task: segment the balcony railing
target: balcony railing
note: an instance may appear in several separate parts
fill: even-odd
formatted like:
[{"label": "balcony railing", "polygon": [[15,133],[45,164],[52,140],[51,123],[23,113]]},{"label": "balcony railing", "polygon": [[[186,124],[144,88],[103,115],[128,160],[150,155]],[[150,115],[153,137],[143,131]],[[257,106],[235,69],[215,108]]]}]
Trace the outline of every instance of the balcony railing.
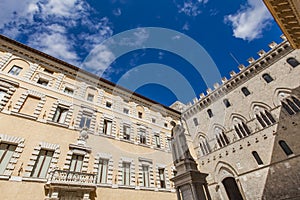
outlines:
[{"label": "balcony railing", "polygon": [[69,185],[92,186],[96,187],[96,175],[94,174],[88,173],[76,172],[65,170],[55,170],[51,172],[50,171],[50,175],[48,179],[48,184],[56,184]]}]

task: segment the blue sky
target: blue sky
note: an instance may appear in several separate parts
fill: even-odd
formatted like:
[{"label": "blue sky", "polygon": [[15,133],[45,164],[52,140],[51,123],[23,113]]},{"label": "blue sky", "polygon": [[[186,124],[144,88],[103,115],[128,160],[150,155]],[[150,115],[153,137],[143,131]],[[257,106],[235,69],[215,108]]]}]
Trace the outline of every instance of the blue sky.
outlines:
[{"label": "blue sky", "polygon": [[[234,69],[237,73],[238,63],[248,65],[246,60],[250,57],[258,58],[257,53],[260,49],[268,50],[268,45],[271,41],[280,42],[281,31],[265,7],[261,0],[143,0],[91,0],[87,1],[73,0],[45,0],[41,1],[33,0],[1,0],[0,5],[0,33],[18,41],[96,74],[100,75],[113,82],[118,83],[143,95],[166,105],[170,105],[178,99],[186,103],[203,92],[215,82],[221,82],[220,77],[225,76],[229,78],[229,72]],[[155,39],[164,44],[165,49],[146,44],[152,36],[147,27],[163,28],[174,31],[173,40],[160,41],[161,37]],[[201,55],[196,55],[197,50],[182,43],[178,47],[179,41],[174,39],[185,36],[198,43],[207,53],[216,65],[210,66]],[[131,31],[121,40],[126,53],[119,56],[111,47],[111,43],[105,43],[109,38],[113,38],[129,30]],[[190,55],[198,58],[200,70],[214,71],[213,67],[217,68],[218,75],[207,75],[200,72],[186,59]],[[184,49],[184,56],[178,55],[178,51],[169,51],[177,48]],[[193,94],[188,92],[189,85],[193,90]]]}]

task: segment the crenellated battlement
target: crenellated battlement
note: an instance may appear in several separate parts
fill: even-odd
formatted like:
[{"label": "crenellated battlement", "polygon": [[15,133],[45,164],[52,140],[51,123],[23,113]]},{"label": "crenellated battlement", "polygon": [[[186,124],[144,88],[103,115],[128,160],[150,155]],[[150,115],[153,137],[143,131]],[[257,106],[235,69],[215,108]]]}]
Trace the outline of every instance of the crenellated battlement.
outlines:
[{"label": "crenellated battlement", "polygon": [[249,64],[247,67],[242,64],[238,66],[239,72],[235,72],[234,70],[229,73],[230,78],[222,77],[220,85],[218,82],[213,85],[213,89],[211,88],[207,88],[206,93],[201,93],[198,98],[194,98],[192,102],[187,103],[184,112],[183,110],[183,115],[185,118],[189,116],[193,115],[193,113],[203,109],[208,106],[213,102],[222,97],[251,78],[257,74],[261,71],[267,68],[273,63],[278,60],[281,56],[293,50],[292,49],[289,43],[284,35],[281,35],[282,42],[278,44],[276,42],[272,42],[268,45],[270,49],[267,53],[264,49],[257,52],[259,58],[257,59],[251,57],[247,60]]}]

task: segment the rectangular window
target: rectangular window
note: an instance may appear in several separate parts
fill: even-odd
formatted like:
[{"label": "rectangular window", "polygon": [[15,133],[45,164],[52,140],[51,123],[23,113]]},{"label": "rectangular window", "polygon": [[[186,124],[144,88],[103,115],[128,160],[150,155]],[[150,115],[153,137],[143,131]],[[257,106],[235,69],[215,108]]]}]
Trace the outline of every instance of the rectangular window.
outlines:
[{"label": "rectangular window", "polygon": [[156,123],[156,119],[154,118],[152,118],[152,123]]},{"label": "rectangular window", "polygon": [[172,139],[168,138],[167,139],[168,148],[171,150],[171,140]]},{"label": "rectangular window", "polygon": [[168,127],[168,123],[164,123],[164,127],[168,128],[166,127]]},{"label": "rectangular window", "polygon": [[140,129],[139,133],[140,139],[140,143],[142,144],[146,144],[146,131],[144,129]]},{"label": "rectangular window", "polygon": [[10,69],[9,74],[13,75],[18,76],[22,69],[21,67],[15,65]]},{"label": "rectangular window", "polygon": [[110,102],[106,102],[106,106],[107,108],[111,108],[112,107],[112,103]]},{"label": "rectangular window", "polygon": [[123,139],[130,140],[130,126],[127,125],[123,125]]},{"label": "rectangular window", "polygon": [[73,153],[71,162],[70,167],[70,171],[77,172],[81,172],[83,161],[84,156],[82,155],[78,155],[74,154]]},{"label": "rectangular window", "polygon": [[165,182],[165,178],[164,171],[166,171],[162,168],[159,169],[159,173],[160,187],[162,188],[166,188]]},{"label": "rectangular window", "polygon": [[54,74],[54,72],[50,70],[45,68],[43,71],[49,74]]},{"label": "rectangular window", "polygon": [[46,178],[47,173],[52,159],[54,153],[53,151],[45,150],[41,149],[38,157],[33,168],[33,170],[31,174],[31,177]]},{"label": "rectangular window", "polygon": [[123,109],[123,113],[128,114],[129,114],[129,109],[125,108]]},{"label": "rectangular window", "polygon": [[8,144],[2,143],[0,145],[0,174],[2,174],[4,173],[7,166],[12,157],[13,153],[14,153],[17,146],[12,144]]},{"label": "rectangular window", "polygon": [[149,187],[149,166],[145,165],[142,166],[143,180],[143,186],[145,187]]},{"label": "rectangular window", "polygon": [[0,102],[3,98],[4,100],[5,94],[6,96],[6,91],[2,90],[0,90]]},{"label": "rectangular window", "polygon": [[142,120],[143,114],[142,112],[138,112],[138,118],[141,118]]},{"label": "rectangular window", "polygon": [[53,117],[53,120],[51,121],[59,123],[64,123],[67,115],[68,114],[68,110],[69,109],[65,108],[58,106]]},{"label": "rectangular window", "polygon": [[91,120],[92,116],[87,114],[83,113],[83,115],[82,115],[79,127],[81,128],[86,127],[86,128],[90,128]]},{"label": "rectangular window", "polygon": [[49,81],[41,78],[36,82],[41,85],[46,86],[48,85]]},{"label": "rectangular window", "polygon": [[155,143],[157,148],[160,148],[161,147],[160,140],[160,136],[157,134],[154,135],[155,139]]},{"label": "rectangular window", "polygon": [[103,133],[107,135],[111,135],[112,133],[112,121],[105,119],[104,118]]},{"label": "rectangular window", "polygon": [[106,159],[100,159],[98,169],[97,183],[105,183],[107,182],[107,178],[108,164],[108,160]]},{"label": "rectangular window", "polygon": [[94,95],[92,94],[88,94],[87,99],[87,101],[93,102],[94,98]]},{"label": "rectangular window", "polygon": [[130,163],[124,162],[122,168],[123,166],[122,173],[122,184],[125,185],[130,185]]},{"label": "rectangular window", "polygon": [[70,88],[67,87],[64,89],[64,93],[71,95],[74,93],[74,90]]},{"label": "rectangular window", "polygon": [[40,100],[40,98],[32,96],[27,96],[27,97],[19,111],[21,113],[29,115],[33,115],[36,108]]}]

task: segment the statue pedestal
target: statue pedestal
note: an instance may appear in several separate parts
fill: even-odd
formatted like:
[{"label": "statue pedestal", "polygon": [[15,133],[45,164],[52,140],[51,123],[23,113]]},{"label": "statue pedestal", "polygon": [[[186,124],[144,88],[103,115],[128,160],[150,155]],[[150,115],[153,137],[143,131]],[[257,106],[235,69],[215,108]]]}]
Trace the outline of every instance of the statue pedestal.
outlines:
[{"label": "statue pedestal", "polygon": [[197,163],[192,159],[185,159],[175,163],[175,166],[177,170],[177,175],[173,178],[170,180],[174,182],[177,194],[177,199],[180,200],[211,200],[211,198],[209,194],[207,185],[206,178],[208,174],[202,173],[197,169]]}]

